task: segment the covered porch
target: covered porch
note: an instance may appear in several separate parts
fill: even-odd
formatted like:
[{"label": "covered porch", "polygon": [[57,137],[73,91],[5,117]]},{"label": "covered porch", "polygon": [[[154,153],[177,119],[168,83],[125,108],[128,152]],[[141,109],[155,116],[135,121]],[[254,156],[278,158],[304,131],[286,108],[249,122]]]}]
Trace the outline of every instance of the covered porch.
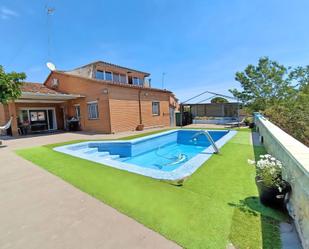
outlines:
[{"label": "covered porch", "polygon": [[8,114],[13,117],[11,128],[11,132],[13,136],[33,134],[37,133],[52,132],[58,130],[64,130],[67,128],[68,110],[71,103],[70,102],[83,97],[79,95],[58,93],[49,94],[51,93],[43,93],[23,92],[21,97],[13,102],[8,104]]}]

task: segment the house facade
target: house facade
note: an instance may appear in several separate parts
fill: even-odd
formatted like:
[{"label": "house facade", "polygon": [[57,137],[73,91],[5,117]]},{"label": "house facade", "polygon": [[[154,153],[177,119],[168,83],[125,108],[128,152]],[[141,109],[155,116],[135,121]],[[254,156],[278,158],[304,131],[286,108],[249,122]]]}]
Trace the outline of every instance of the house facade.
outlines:
[{"label": "house facade", "polygon": [[0,106],[0,124],[5,123],[11,116],[13,117],[12,128],[12,135],[53,130],[64,130],[68,129],[68,120],[78,120],[80,130],[101,133],[110,133],[140,129],[142,127],[146,128],[157,127],[170,126],[175,124],[175,117],[174,113],[177,106],[177,100],[173,93],[167,90],[152,88],[149,79],[150,74],[120,66],[100,61],[98,61],[70,71],[52,71],[47,78],[44,84],[34,83],[25,83],[22,87],[22,96],[18,99],[5,105]]}]

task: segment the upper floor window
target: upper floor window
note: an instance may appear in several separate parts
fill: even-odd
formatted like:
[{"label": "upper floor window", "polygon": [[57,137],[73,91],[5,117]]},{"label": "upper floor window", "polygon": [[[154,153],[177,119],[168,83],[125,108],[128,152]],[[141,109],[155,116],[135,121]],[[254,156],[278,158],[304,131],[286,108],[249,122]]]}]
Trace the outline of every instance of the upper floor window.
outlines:
[{"label": "upper floor window", "polygon": [[98,119],[99,117],[98,107],[98,103],[96,102],[91,102],[87,104],[88,108],[88,119]]},{"label": "upper floor window", "polygon": [[113,79],[112,76],[112,72],[105,71],[105,80],[110,81],[114,80]]},{"label": "upper floor window", "polygon": [[160,115],[160,102],[157,101],[153,101],[152,104],[152,114],[155,115]]},{"label": "upper floor window", "polygon": [[104,80],[104,71],[97,70],[95,76],[96,79],[99,79]]},{"label": "upper floor window", "polygon": [[127,83],[127,79],[126,75],[122,74],[120,74],[120,82],[123,83]]},{"label": "upper floor window", "polygon": [[127,83],[126,77],[127,76],[123,74],[113,73],[113,80],[114,82]]},{"label": "upper floor window", "polygon": [[120,75],[115,73],[113,73],[113,81],[116,82],[120,82]]},{"label": "upper floor window", "polygon": [[[110,81],[118,82],[123,83],[128,83],[127,75],[123,74],[110,72],[111,71],[96,70],[95,77],[96,79]],[[143,85],[143,80],[142,78],[134,77],[130,79],[132,79],[132,84],[137,85]]]},{"label": "upper floor window", "polygon": [[134,85],[138,85],[142,86],[143,84],[143,79],[142,78],[134,77],[132,78],[132,82]]},{"label": "upper floor window", "polygon": [[132,83],[135,85],[139,85],[140,83],[140,79],[137,77],[133,77],[132,79]]}]

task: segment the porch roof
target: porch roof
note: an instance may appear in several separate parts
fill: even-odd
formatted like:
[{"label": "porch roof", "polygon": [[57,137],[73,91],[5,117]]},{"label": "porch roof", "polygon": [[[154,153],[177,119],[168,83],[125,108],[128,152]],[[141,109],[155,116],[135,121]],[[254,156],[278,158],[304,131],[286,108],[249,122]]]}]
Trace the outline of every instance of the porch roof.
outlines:
[{"label": "porch roof", "polygon": [[24,82],[21,88],[22,92],[21,97],[17,100],[14,101],[17,102],[43,102],[60,103],[65,101],[79,98],[85,96],[74,94],[68,94],[56,91],[56,90],[48,88],[44,85],[39,83],[34,83]]},{"label": "porch roof", "polygon": [[26,92],[22,92],[22,94],[20,98],[16,101],[21,100],[29,99],[36,100],[58,100],[63,101],[75,99],[82,97],[85,97],[81,95],[72,94],[54,93],[55,94],[45,93],[40,93]]}]

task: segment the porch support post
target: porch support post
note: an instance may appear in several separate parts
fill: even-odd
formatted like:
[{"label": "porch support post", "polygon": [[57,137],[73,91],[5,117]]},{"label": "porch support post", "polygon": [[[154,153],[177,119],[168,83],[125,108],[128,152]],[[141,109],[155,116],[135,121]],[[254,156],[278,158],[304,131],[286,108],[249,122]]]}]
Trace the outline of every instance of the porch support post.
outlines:
[{"label": "porch support post", "polygon": [[18,133],[17,115],[15,102],[9,102],[8,105],[9,116],[12,117],[13,117],[11,125],[12,133],[13,137],[14,136],[20,135]]}]

